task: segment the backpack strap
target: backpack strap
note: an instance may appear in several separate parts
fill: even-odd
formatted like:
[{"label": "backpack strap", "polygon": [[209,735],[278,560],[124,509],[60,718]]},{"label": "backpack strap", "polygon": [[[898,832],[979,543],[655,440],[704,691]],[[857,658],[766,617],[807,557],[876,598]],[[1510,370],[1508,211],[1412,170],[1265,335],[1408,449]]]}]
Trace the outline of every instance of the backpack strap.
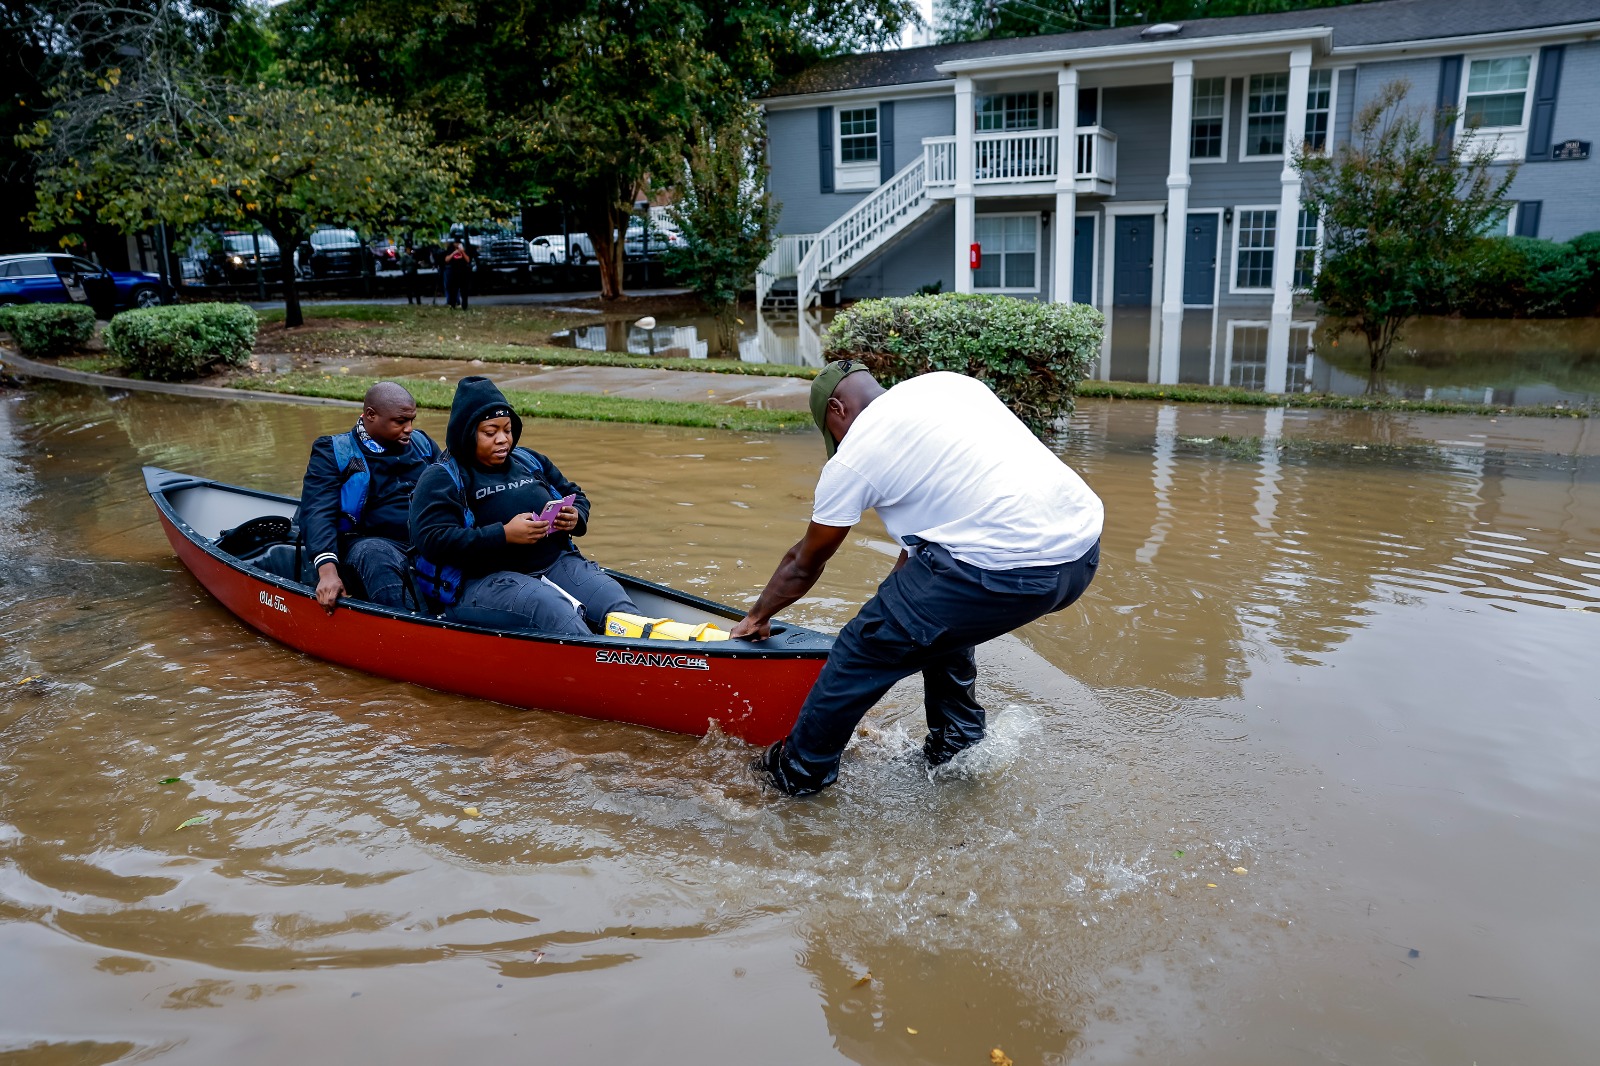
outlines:
[{"label": "backpack strap", "polygon": [[[438,565],[419,553],[413,559],[416,587],[433,610],[440,611],[453,605],[458,601],[464,576],[462,569],[452,565]],[[464,528],[470,529],[475,527],[475,516],[466,497],[463,474],[453,455],[446,453],[437,465],[445,471],[462,497]]]},{"label": "backpack strap", "polygon": [[340,479],[340,502],[337,523],[338,533],[351,533],[359,524],[362,512],[366,503],[371,481],[371,474],[356,433],[354,429],[330,438]]}]

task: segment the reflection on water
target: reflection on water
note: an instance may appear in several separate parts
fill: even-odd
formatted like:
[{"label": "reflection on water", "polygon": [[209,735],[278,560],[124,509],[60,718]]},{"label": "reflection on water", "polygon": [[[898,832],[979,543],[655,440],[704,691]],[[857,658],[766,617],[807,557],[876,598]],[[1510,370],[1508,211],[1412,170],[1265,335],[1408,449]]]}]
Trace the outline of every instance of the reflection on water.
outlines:
[{"label": "reflection on water", "polygon": [[[0,401],[0,1054],[33,1048],[29,1062],[275,1062],[294,1056],[420,1062],[469,1048],[481,1058],[777,1062],[974,1063],[1000,1047],[1018,1063],[1575,1062],[1592,1059],[1592,883],[1600,874],[1600,728],[1586,663],[1600,635],[1600,442],[1588,424],[1083,403],[1061,448],[1108,503],[1104,566],[1081,606],[982,648],[982,697],[997,711],[991,739],[934,776],[921,764],[918,684],[902,685],[863,723],[832,794],[792,803],[755,786],[744,745],[506,709],[330,667],[259,638],[213,603],[173,559],[142,488],[139,463],[159,463],[265,489],[293,492],[309,439],[347,424],[349,411],[44,389]],[[555,456],[596,501],[585,550],[604,563],[734,603],[749,599],[805,523],[820,456],[816,438],[533,421],[527,442]],[[836,627],[869,595],[893,558],[881,527],[859,527],[794,618]]]},{"label": "reflection on water", "polygon": [[[1317,321],[1291,321],[1278,351],[1269,321],[1189,308],[1174,327],[1176,352],[1163,356],[1162,318],[1148,309],[1118,307],[1108,317],[1101,355],[1089,374],[1095,379],[1163,384],[1207,384],[1274,393],[1316,392],[1358,396],[1374,391],[1407,399],[1507,406],[1549,405],[1594,406],[1600,399],[1600,319],[1491,321],[1479,320],[1419,319],[1406,327],[1383,376],[1375,381],[1369,371],[1364,340],[1355,335],[1334,336]],[[798,312],[744,312],[733,350],[722,351],[713,322],[706,317],[665,320],[648,332],[630,320],[608,320],[556,333],[554,342],[586,350],[820,366],[829,310]]]},{"label": "reflection on water", "polygon": [[[1356,334],[1339,335],[1319,321],[1294,320],[1277,340],[1269,320],[1232,316],[1207,309],[1187,309],[1175,324],[1146,308],[1118,308],[1108,315],[1100,362],[1092,376],[1101,380],[1217,385],[1274,393],[1316,392],[1343,395],[1383,394],[1417,400],[1512,406],[1559,404],[1594,407],[1600,393],[1600,319],[1540,320],[1476,320],[1420,319],[1406,325],[1381,377],[1372,376],[1364,340]],[[1170,330],[1176,344],[1164,345],[1163,330]]]},{"label": "reflection on water", "polygon": [[588,351],[606,351],[651,356],[671,356],[697,359],[734,358],[747,362],[819,367],[823,363],[821,334],[833,311],[812,309],[802,312],[743,312],[747,317],[737,320],[731,351],[724,349],[713,319],[703,316],[661,322],[651,329],[640,327],[636,320],[612,319],[552,333],[553,343]]}]

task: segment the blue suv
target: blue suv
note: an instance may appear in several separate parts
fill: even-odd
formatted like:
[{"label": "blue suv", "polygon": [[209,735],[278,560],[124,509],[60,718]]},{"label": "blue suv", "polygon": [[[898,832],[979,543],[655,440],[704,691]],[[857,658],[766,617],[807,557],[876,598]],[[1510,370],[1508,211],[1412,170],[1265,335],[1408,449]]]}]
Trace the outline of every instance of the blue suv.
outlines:
[{"label": "blue suv", "polygon": [[115,309],[155,306],[163,302],[161,279],[157,274],[141,272],[113,272],[79,257],[55,253],[0,255],[0,305],[41,302],[77,302],[90,304],[105,317]]}]

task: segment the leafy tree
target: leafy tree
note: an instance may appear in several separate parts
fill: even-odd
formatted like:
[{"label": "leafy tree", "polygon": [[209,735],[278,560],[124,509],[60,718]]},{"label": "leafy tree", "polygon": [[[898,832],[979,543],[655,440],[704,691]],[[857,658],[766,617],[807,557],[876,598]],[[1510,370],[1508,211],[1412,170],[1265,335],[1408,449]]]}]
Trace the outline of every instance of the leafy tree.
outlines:
[{"label": "leafy tree", "polygon": [[332,85],[267,86],[261,83],[248,91],[221,89],[219,95],[190,99],[188,112],[147,123],[137,107],[130,116],[110,104],[92,128],[99,136],[78,146],[81,150],[43,168],[37,191],[36,228],[71,227],[95,217],[129,233],[143,226],[147,213],[180,225],[209,221],[265,228],[280,245],[287,327],[302,324],[292,253],[317,223],[339,221],[362,228],[409,219],[435,222],[459,211],[465,202],[466,163],[458,151],[435,151],[426,125],[379,102],[343,99]]},{"label": "leafy tree", "polygon": [[[245,0],[196,0],[182,5],[164,0],[35,0],[0,7],[0,39],[11,57],[16,96],[0,103],[0,123],[19,136],[0,139],[0,144],[19,153],[3,162],[6,181],[24,194],[0,198],[16,208],[16,217],[0,220],[0,224],[20,222],[33,199],[33,187],[42,171],[71,165],[94,152],[112,127],[151,134],[137,137],[150,167],[159,164],[162,129],[170,146],[187,115],[207,97],[214,97],[230,76],[256,76],[270,60],[252,5]],[[78,234],[66,233],[62,243],[72,242]]]},{"label": "leafy tree", "polygon": [[1357,331],[1366,338],[1372,374],[1379,375],[1402,326],[1445,294],[1469,262],[1483,232],[1510,209],[1506,195],[1517,168],[1495,165],[1491,149],[1469,134],[1445,146],[1435,140],[1434,129],[1453,129],[1454,115],[1448,111],[1437,117],[1404,106],[1411,85],[1402,79],[1388,84],[1356,117],[1350,142],[1330,154],[1300,150],[1293,160],[1304,181],[1303,202],[1319,212],[1324,227],[1323,264],[1309,292],[1339,330]]},{"label": "leafy tree", "polygon": [[751,109],[718,127],[700,123],[692,135],[679,187],[679,198],[669,212],[686,244],[667,253],[668,276],[690,287],[715,316],[721,351],[737,351],[736,297],[771,249],[776,210],[765,190],[765,167],[760,158],[758,118]]},{"label": "leafy tree", "polygon": [[585,0],[565,5],[523,3],[519,0],[456,0],[445,6],[423,0],[291,0],[274,12],[293,56],[347,67],[362,85],[431,118],[440,141],[465,148],[475,160],[483,191],[503,201],[556,202],[578,212],[596,248],[605,296],[621,295],[621,238],[634,200],[647,186],[668,186],[677,178],[697,125],[721,126],[740,112],[749,97],[827,55],[887,44],[916,16],[912,0]]}]

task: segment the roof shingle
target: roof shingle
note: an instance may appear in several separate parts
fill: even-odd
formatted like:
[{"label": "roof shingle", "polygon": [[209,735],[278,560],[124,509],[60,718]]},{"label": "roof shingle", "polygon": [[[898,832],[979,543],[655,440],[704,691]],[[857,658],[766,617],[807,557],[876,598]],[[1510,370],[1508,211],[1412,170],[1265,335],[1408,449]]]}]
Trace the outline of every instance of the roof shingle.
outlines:
[{"label": "roof shingle", "polygon": [[[1177,40],[1315,27],[1331,28],[1335,47],[1361,46],[1536,29],[1600,20],[1600,0],[1375,0],[1365,3],[1271,14],[1188,20]],[[936,65],[953,61],[1142,43],[1140,25],[1110,29],[944,45],[843,56],[818,64],[772,88],[767,97],[775,97],[950,80]]]}]

